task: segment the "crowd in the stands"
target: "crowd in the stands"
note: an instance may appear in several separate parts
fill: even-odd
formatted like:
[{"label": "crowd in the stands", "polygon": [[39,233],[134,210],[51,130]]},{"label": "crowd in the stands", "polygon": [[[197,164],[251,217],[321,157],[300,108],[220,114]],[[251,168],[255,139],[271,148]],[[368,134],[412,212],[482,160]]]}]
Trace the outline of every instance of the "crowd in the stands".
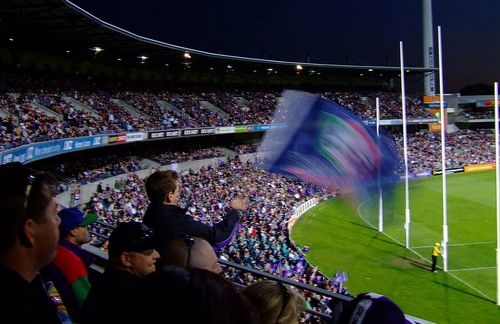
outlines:
[{"label": "crowd in the stands", "polygon": [[206,159],[220,157],[224,156],[223,152],[215,148],[198,148],[194,149],[179,151],[168,151],[151,153],[147,154],[148,158],[163,165],[165,164],[185,162],[189,161]]},{"label": "crowd in the stands", "polygon": [[[27,78],[26,80],[12,75],[5,75],[5,82],[11,86],[3,86],[0,93],[0,131],[2,135],[0,149],[4,150],[24,144],[61,138],[83,136],[108,132],[141,131],[164,129],[177,129],[210,126],[222,126],[270,123],[280,95],[280,91],[271,90],[267,91],[239,89],[218,90],[198,88],[193,89],[171,88],[158,88],[153,91],[133,90],[124,90],[118,85],[111,86],[88,82]],[[375,119],[375,96],[380,98],[382,119],[401,118],[401,102],[398,94],[385,91],[353,91],[328,91],[317,93],[337,102],[358,114],[365,119]],[[409,118],[424,117],[430,116],[419,100],[407,98],[407,110]]]},{"label": "crowd in the stands", "polygon": [[238,154],[243,154],[254,153],[258,151],[259,145],[258,143],[254,144],[241,144],[230,146],[230,148]]},{"label": "crowd in the stands", "polygon": [[481,119],[487,119],[491,120],[495,118],[495,115],[494,110],[490,109],[482,109],[478,110],[476,109],[472,110],[465,110],[461,112],[459,114],[467,119],[476,119],[474,120]]},{"label": "crowd in the stands", "polygon": [[107,156],[102,156],[97,159],[82,161],[76,160],[69,163],[60,162],[55,165],[51,166],[50,171],[60,178],[75,181],[80,184],[85,184],[99,181],[99,180],[130,172],[135,172],[146,168],[149,166],[138,159],[133,157],[120,157],[116,155],[105,155]]},{"label": "crowd in the stands", "polygon": [[[446,167],[458,167],[477,164],[490,163],[495,161],[495,149],[494,134],[492,130],[485,129],[483,130],[462,130],[445,134],[446,148]],[[408,151],[409,171],[415,173],[430,171],[437,169],[441,169],[441,140],[440,133],[413,133],[408,136]],[[399,133],[392,136],[396,139],[397,148],[403,157],[403,136]]]},{"label": "crowd in the stands", "polygon": [[[296,181],[292,181],[279,176],[266,173],[249,164],[219,162],[219,166],[203,168],[198,172],[183,172],[181,179],[181,203],[195,219],[210,224],[220,221],[225,207],[237,194],[243,193],[250,198],[250,204],[236,237],[229,245],[218,252],[221,258],[326,289],[345,292],[338,282],[334,284],[307,263],[301,250],[294,247],[290,242],[288,236],[287,221],[297,206],[309,199],[327,195],[328,191]],[[144,182],[131,173],[126,179],[116,182],[114,187],[99,187],[86,207],[88,212],[96,212],[99,216],[100,222],[93,225],[92,231],[98,234],[93,237],[92,244],[105,247],[106,239],[112,228],[101,223],[105,223],[113,226],[124,221],[141,221],[149,202],[144,187]],[[226,275],[236,282],[247,284],[254,281],[253,276],[243,272],[228,269]],[[306,300],[315,308],[324,308],[324,303],[311,293],[306,293]]]}]

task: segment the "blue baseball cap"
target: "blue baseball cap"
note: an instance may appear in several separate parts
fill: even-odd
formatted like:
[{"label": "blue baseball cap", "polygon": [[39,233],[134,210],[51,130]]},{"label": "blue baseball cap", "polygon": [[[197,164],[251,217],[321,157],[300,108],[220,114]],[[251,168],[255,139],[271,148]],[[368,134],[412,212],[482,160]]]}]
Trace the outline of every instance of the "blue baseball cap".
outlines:
[{"label": "blue baseball cap", "polygon": [[86,215],[76,207],[70,208],[65,208],[59,211],[58,215],[62,221],[59,226],[60,232],[61,237],[64,237],[68,233],[75,228],[82,226],[86,226],[96,222],[99,217],[95,214],[88,214]]}]

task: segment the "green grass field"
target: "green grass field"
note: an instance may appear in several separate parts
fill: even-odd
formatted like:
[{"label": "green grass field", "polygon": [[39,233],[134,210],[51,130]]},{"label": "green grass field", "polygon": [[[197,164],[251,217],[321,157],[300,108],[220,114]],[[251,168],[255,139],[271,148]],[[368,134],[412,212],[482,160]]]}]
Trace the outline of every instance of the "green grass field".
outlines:
[{"label": "green grass field", "polygon": [[[354,205],[338,199],[332,199],[320,204],[306,213],[296,224],[292,232],[292,239],[300,246],[307,245],[311,248],[307,255],[310,263],[318,266],[320,271],[329,277],[338,269],[347,271],[349,279],[345,284],[352,294],[369,291],[386,295],[395,301],[407,314],[438,323],[500,323],[500,308],[496,306],[496,255],[495,172],[487,171],[447,175],[449,242],[449,272],[430,273],[430,256],[434,242],[442,240],[442,177],[433,177],[410,182],[411,237],[410,242],[411,250],[405,249],[404,211],[405,205],[404,182],[384,198],[385,233],[380,233],[372,227],[378,225],[378,197]],[[442,266],[441,257],[437,265]]]}]

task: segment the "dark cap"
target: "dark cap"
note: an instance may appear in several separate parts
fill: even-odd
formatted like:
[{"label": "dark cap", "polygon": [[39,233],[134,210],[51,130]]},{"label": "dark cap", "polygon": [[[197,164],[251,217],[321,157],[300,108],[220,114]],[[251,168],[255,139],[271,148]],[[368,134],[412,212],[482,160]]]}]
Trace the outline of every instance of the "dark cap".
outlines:
[{"label": "dark cap", "polygon": [[86,215],[76,207],[70,208],[65,208],[59,211],[58,215],[62,221],[59,226],[61,237],[63,237],[72,230],[80,226],[86,226],[95,223],[99,217],[95,214],[88,214]]},{"label": "dark cap", "polygon": [[406,319],[402,310],[391,300],[388,297],[374,293],[361,293],[354,299],[346,303],[343,307],[338,323],[367,324],[385,323],[388,324],[399,324],[414,323],[410,320]]},{"label": "dark cap", "polygon": [[118,256],[123,252],[140,252],[156,248],[155,247],[155,242],[153,238],[153,232],[150,228],[143,224],[138,222],[130,222],[126,223],[120,223],[113,231],[109,238],[108,252],[110,257],[114,257]]}]

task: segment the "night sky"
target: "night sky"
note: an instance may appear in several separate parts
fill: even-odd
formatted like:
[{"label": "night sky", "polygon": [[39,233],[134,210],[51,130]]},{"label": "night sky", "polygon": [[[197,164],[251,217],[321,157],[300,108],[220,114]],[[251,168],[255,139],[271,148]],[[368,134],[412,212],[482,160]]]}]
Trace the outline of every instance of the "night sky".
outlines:
[{"label": "night sky", "polygon": [[[215,1],[105,0],[73,0],[73,2],[101,19],[137,34],[177,45],[218,53],[251,57],[306,62],[308,55],[312,62],[340,64],[373,65],[399,65],[399,40],[404,42],[405,66],[422,66],[422,17],[421,0],[348,1],[328,0],[271,0],[235,1],[219,0]],[[500,82],[500,0],[433,0],[435,31],[438,25],[442,25],[445,78],[445,93],[456,92],[468,84]],[[437,30],[434,36],[437,67]]]}]

